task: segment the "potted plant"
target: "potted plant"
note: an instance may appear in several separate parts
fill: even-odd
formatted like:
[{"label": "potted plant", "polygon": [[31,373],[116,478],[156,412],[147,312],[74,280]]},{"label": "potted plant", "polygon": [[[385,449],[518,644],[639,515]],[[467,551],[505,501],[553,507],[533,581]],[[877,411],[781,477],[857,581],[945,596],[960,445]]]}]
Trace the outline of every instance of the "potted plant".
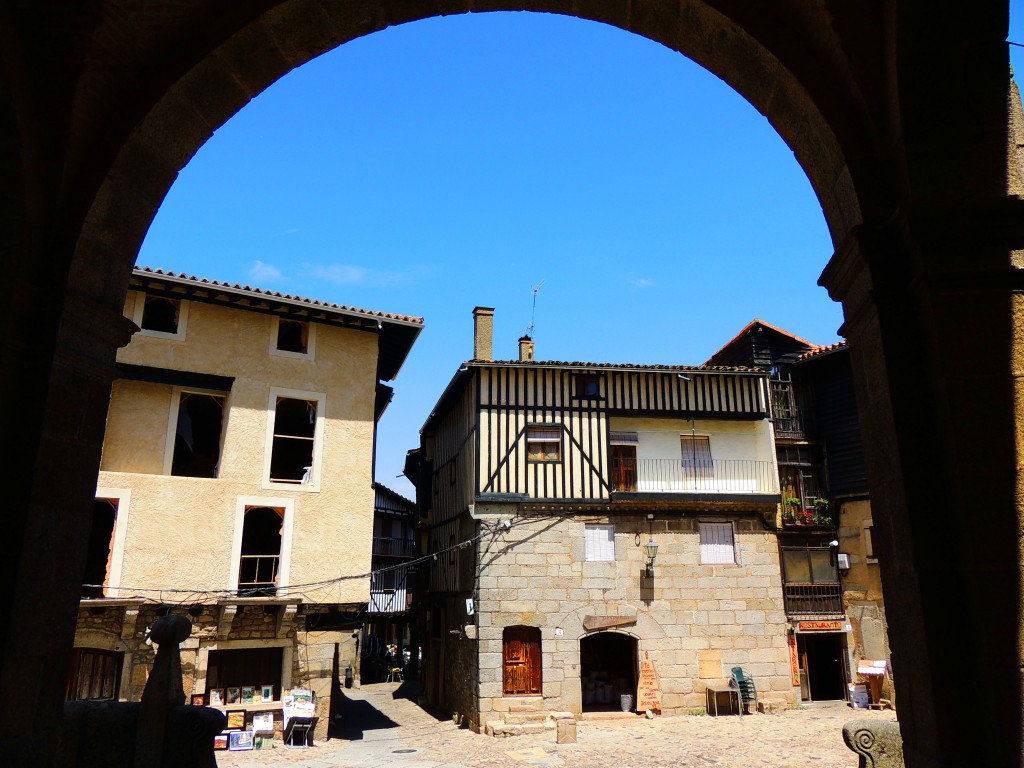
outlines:
[{"label": "potted plant", "polygon": [[814,522],[817,524],[826,525],[832,522],[829,512],[829,500],[822,498],[815,498],[814,503]]},{"label": "potted plant", "polygon": [[798,514],[800,510],[800,500],[794,497],[784,498],[782,513],[782,519],[783,523],[793,524],[797,522]]}]

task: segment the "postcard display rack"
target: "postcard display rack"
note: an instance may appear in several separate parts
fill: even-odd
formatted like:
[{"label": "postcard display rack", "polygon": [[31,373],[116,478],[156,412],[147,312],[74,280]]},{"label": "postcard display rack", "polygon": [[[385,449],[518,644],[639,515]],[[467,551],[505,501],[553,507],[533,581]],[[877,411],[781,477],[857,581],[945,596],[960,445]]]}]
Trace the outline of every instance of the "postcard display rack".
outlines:
[{"label": "postcard display rack", "polygon": [[283,739],[286,746],[306,748],[312,744],[313,730],[318,720],[316,713],[315,696],[313,691],[308,689],[293,689],[290,696],[283,696]]},{"label": "postcard display rack", "polygon": [[[274,720],[272,711],[257,711],[252,713],[249,729],[245,727],[247,711],[243,709],[229,709],[225,711],[227,719],[227,728],[215,737],[215,750],[244,751],[267,748],[273,746]],[[282,725],[284,741],[287,746],[307,747],[311,745],[314,728],[318,719],[315,714],[315,695],[311,689],[293,689],[282,697],[283,720]]]}]

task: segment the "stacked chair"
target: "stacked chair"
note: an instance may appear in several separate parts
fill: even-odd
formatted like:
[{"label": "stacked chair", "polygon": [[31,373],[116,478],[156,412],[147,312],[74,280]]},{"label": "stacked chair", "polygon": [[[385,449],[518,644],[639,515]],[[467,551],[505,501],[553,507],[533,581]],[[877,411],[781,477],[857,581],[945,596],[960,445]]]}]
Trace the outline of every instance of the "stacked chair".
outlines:
[{"label": "stacked chair", "polygon": [[747,703],[753,703],[755,713],[757,710],[757,696],[756,687],[753,678],[746,674],[741,667],[733,667],[730,685],[738,690],[740,702],[740,715],[747,713]]}]

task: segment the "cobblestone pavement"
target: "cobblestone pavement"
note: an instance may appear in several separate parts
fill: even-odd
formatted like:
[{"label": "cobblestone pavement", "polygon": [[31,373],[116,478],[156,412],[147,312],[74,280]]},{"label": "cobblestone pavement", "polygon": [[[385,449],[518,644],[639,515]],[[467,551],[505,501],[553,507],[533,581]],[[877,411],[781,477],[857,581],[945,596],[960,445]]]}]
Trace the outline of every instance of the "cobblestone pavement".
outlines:
[{"label": "cobblestone pavement", "polygon": [[683,716],[648,719],[641,717],[579,721],[576,744],[556,744],[553,730],[544,734],[497,738],[474,733],[431,715],[405,696],[410,684],[386,683],[350,690],[337,736],[308,749],[288,748],[276,741],[274,749],[235,753],[217,752],[218,764],[223,768],[254,768],[279,765],[294,768],[513,768],[524,766],[565,766],[569,768],[650,768],[671,767],[704,768],[714,765],[723,768],[779,767],[856,768],[858,757],[843,744],[841,729],[846,721],[861,718],[893,720],[896,713],[854,710],[841,703],[816,704],[778,714],[721,717]]}]

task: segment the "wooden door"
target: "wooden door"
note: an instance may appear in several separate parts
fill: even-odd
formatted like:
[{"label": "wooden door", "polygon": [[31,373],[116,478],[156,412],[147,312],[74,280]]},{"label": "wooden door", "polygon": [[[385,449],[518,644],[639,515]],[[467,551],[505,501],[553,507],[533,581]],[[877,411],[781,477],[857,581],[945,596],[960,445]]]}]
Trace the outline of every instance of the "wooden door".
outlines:
[{"label": "wooden door", "polygon": [[611,445],[611,458],[613,474],[612,485],[614,490],[630,492],[636,492],[637,472],[636,447],[632,445]]},{"label": "wooden door", "polygon": [[503,695],[540,695],[542,691],[542,664],[540,648],[540,629],[531,627],[511,627],[504,630],[503,639]]}]

